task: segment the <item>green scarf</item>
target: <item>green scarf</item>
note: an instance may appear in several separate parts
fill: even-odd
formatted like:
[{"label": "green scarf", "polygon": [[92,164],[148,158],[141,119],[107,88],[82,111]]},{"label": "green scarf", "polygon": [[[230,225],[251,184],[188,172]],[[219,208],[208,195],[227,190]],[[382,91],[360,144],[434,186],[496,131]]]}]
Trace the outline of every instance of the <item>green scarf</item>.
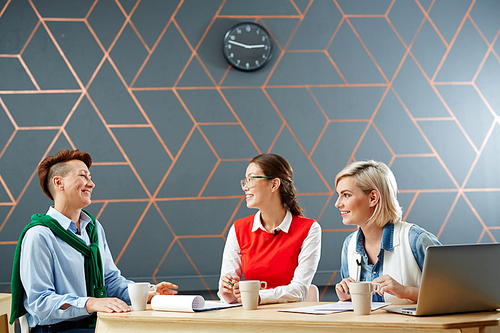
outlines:
[{"label": "green scarf", "polygon": [[[25,234],[31,227],[39,225],[47,227],[58,237],[65,241],[79,252],[85,256],[84,264],[87,296],[99,298],[107,296],[103,275],[102,262],[98,244],[98,237],[95,217],[84,211],[91,219],[93,223],[88,223],[86,230],[90,239],[91,245],[87,246],[83,241],[72,233],[62,228],[58,221],[46,214],[34,214],[32,217],[32,222],[27,225],[22,232],[16,247],[13,264],[13,268],[11,284],[12,300],[10,324],[13,324],[16,319],[27,313],[23,305],[24,291],[20,277],[20,257],[22,240]],[[95,319],[90,322],[91,328],[95,323]]]}]

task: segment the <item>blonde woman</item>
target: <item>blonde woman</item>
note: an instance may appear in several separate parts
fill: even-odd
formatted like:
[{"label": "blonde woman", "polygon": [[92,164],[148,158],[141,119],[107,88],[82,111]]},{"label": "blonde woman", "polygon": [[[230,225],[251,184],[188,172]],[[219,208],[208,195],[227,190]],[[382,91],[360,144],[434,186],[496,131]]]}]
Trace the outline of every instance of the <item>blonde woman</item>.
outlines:
[{"label": "blonde woman", "polygon": [[341,260],[341,273],[342,281],[336,285],[336,291],[340,301],[350,300],[348,282],[355,281],[372,281],[381,284],[380,292],[372,297],[374,301],[383,301],[395,303],[417,302],[422,270],[426,248],[431,245],[441,245],[436,237],[417,225],[401,221],[402,211],[397,199],[397,182],[392,172],[384,163],[373,161],[361,161],[350,164],[337,175],[335,180],[336,190],[339,196],[335,205],[340,211],[344,224],[358,226],[358,230],[349,235],[344,241]]}]

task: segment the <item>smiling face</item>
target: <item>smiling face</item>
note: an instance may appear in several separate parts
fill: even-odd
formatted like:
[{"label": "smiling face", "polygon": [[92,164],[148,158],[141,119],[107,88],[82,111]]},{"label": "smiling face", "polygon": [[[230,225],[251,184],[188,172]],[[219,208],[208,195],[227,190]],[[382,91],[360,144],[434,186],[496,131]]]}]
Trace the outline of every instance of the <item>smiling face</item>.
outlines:
[{"label": "smiling face", "polygon": [[375,190],[368,194],[367,194],[358,187],[354,177],[344,177],[339,180],[336,187],[336,190],[339,196],[334,206],[339,209],[345,225],[354,225],[363,226],[369,219],[373,213],[378,200]]},{"label": "smiling face", "polygon": [[[270,179],[262,178],[254,178],[252,182],[253,182],[253,186],[251,188],[247,183],[243,188],[245,195],[246,203],[248,208],[254,208],[262,210],[262,207],[269,203],[272,191],[272,182]],[[262,170],[258,165],[254,163],[250,163],[246,170],[245,179],[252,176],[264,176],[264,172]]]},{"label": "smiling face", "polygon": [[91,179],[91,174],[86,164],[80,160],[72,160],[65,163],[69,170],[68,170],[64,176],[58,176],[53,179],[55,187],[60,190],[56,200],[60,197],[65,201],[66,205],[69,205],[76,209],[81,209],[91,204],[91,194],[95,185]]}]

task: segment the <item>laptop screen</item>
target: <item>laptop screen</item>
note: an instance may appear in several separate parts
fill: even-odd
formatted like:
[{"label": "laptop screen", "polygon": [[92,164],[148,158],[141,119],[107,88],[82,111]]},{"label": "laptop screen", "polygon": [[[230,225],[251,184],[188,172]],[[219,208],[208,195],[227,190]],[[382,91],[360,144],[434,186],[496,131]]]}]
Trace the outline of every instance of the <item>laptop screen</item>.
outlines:
[{"label": "laptop screen", "polygon": [[417,308],[417,315],[428,315],[492,310],[500,308],[500,265],[497,261],[500,257],[500,244],[478,244],[431,246],[427,248]]}]

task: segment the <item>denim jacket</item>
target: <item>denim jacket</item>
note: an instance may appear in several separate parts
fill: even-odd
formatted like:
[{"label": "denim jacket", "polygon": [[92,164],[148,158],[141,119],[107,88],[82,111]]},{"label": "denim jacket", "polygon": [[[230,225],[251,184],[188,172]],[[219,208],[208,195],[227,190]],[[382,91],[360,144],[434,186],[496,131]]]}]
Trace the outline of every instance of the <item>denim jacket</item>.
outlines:
[{"label": "denim jacket", "polygon": [[[373,264],[368,263],[368,257],[364,248],[364,233],[360,230],[356,246],[356,252],[360,254],[362,258],[360,281],[371,281],[380,276],[384,275],[383,269],[384,255],[384,251],[393,251],[393,240],[394,224],[388,222],[384,227],[380,249],[377,262]],[[422,270],[425,257],[426,248],[431,245],[442,245],[433,234],[414,224],[410,229],[409,234],[409,239],[411,250],[420,270]],[[343,245],[341,261],[341,279],[349,277],[348,256],[348,246],[351,240],[358,232],[352,232],[345,240]],[[372,300],[380,302],[385,301],[384,297],[375,292]]]}]

